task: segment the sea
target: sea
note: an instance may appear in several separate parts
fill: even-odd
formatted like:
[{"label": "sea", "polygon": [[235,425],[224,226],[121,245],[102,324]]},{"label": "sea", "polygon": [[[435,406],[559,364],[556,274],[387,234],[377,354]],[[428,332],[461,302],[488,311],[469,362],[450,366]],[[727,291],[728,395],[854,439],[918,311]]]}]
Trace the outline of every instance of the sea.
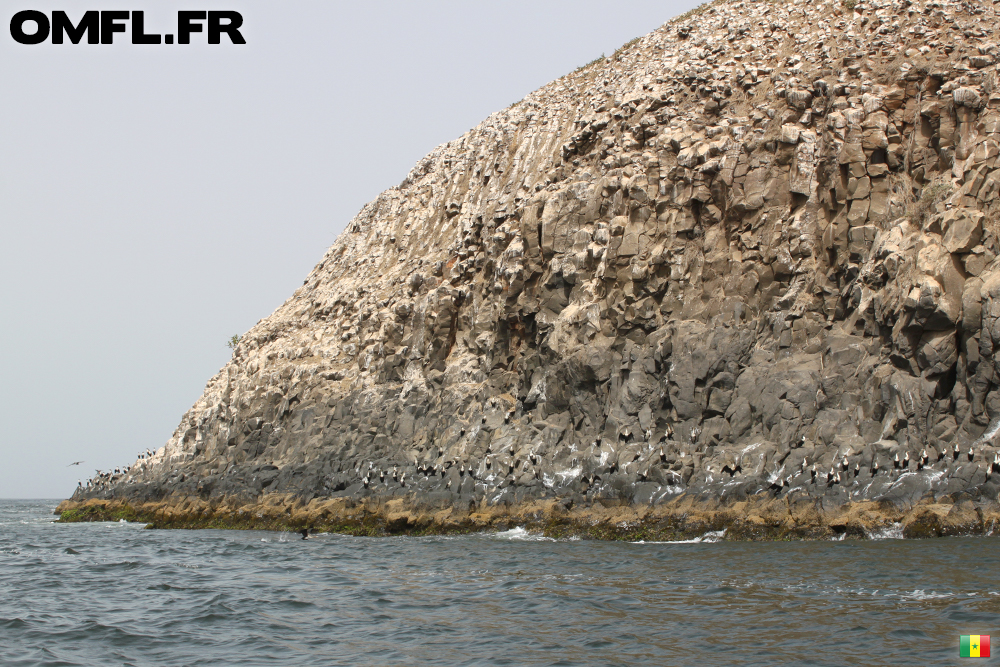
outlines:
[{"label": "sea", "polygon": [[305,541],[296,533],[223,530],[148,530],[136,523],[54,524],[55,501],[0,501],[0,666],[392,665],[957,665],[971,662],[958,656],[961,634],[1000,635],[1000,537],[903,540],[897,528],[864,540],[737,543],[716,532],[683,542],[614,542],[548,539],[522,529],[459,536],[363,538],[321,533]]}]

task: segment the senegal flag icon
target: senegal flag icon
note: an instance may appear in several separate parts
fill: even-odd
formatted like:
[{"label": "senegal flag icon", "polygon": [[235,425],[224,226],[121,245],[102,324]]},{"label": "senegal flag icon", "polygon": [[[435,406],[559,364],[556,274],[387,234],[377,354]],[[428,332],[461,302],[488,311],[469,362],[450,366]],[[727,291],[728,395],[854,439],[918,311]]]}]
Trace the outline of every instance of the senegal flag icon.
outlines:
[{"label": "senegal flag icon", "polygon": [[960,657],[990,657],[990,635],[962,635],[960,642]]}]

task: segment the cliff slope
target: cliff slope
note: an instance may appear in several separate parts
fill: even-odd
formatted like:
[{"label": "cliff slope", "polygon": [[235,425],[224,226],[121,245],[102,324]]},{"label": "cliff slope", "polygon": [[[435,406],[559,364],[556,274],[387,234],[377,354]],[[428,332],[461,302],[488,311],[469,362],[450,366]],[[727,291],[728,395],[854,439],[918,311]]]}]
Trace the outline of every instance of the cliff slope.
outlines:
[{"label": "cliff slope", "polygon": [[365,206],[288,301],[250,330],[162,449],[127,470],[79,490],[61,511],[126,505],[160,525],[256,525],[252,518],[333,526],[376,525],[389,530],[477,527],[513,520],[555,525],[655,525],[672,530],[747,525],[790,534],[860,533],[881,521],[903,521],[912,535],[989,530],[998,493],[994,419],[1000,418],[1000,273],[997,223],[1000,139],[996,2],[877,0],[857,2],[724,2],[708,4],[529,95],[421,160],[404,181]]}]

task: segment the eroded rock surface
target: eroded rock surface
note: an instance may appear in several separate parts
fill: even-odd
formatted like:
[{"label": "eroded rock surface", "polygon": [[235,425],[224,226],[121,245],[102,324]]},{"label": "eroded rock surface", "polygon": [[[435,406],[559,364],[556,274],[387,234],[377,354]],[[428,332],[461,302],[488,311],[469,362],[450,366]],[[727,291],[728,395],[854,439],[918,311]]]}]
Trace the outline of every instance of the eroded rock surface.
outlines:
[{"label": "eroded rock surface", "polygon": [[891,507],[924,507],[913,517],[936,517],[997,501],[995,424],[1000,423],[1000,243],[997,238],[1000,138],[996,2],[913,1],[779,2],[717,2],[678,18],[606,58],[553,82],[422,159],[404,181],[364,207],[287,303],[244,335],[230,362],[209,383],[165,447],[120,475],[77,491],[74,502],[92,498],[164,503],[173,498],[251,507],[275,493],[308,501],[339,498],[335,512],[392,502],[400,511],[422,507],[468,512],[557,500],[565,507],[741,502],[769,497],[830,510],[869,500]]}]

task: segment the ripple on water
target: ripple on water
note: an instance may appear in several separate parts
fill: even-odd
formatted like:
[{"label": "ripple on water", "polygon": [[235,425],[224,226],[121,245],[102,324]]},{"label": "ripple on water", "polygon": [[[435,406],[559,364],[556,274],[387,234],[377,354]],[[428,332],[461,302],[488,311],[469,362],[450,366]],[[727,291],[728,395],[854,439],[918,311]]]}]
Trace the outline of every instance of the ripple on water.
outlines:
[{"label": "ripple on water", "polygon": [[682,542],[637,544],[549,539],[521,528],[481,535],[375,539],[332,535],[304,542],[289,534],[229,531],[144,531],[139,525],[111,524],[99,530],[85,524],[53,525],[39,521],[52,504],[0,505],[0,523],[6,523],[0,557],[0,664],[306,665],[407,664],[463,665],[476,664],[552,665],[557,664],[792,664],[807,654],[813,664],[869,664],[872,655],[889,664],[951,664],[959,634],[988,633],[996,618],[997,590],[992,577],[1000,565],[1000,539],[991,538],[908,541],[893,533],[874,541],[771,543],[727,542],[720,531]]}]

